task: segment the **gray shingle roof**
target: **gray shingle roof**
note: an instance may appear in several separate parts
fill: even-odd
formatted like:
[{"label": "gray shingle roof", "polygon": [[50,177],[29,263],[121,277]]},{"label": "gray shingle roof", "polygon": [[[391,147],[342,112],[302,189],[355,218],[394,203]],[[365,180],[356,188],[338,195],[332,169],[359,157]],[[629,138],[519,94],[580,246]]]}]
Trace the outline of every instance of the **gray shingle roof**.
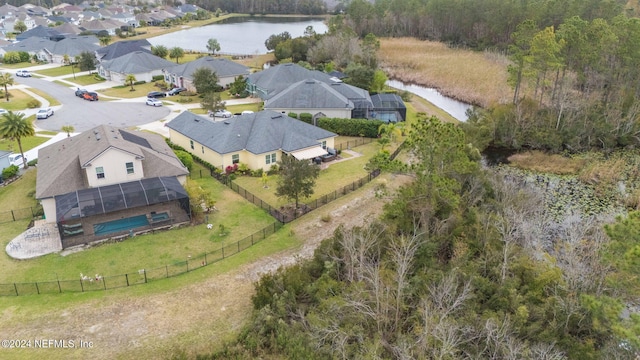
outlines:
[{"label": "gray shingle roof", "polygon": [[272,97],[284,90],[292,84],[308,79],[313,79],[328,83],[332,82],[331,77],[327,74],[317,71],[312,71],[293,63],[287,63],[270,67],[269,69],[254,73],[248,76],[247,82],[255,85],[266,93],[265,99]]},{"label": "gray shingle roof", "polygon": [[21,41],[31,37],[46,39],[55,39],[60,37],[62,35],[58,31],[52,28],[39,25],[16,36],[16,40]]},{"label": "gray shingle roof", "polygon": [[149,53],[141,51],[137,51],[121,56],[112,60],[103,61],[102,65],[105,69],[119,73],[126,74],[138,74],[148,72],[154,70],[160,70],[174,65],[174,63]]},{"label": "gray shingle roof", "polygon": [[105,47],[100,48],[96,52],[98,56],[101,61],[107,60],[111,60],[116,58],[130,53],[136,51],[142,51],[150,53],[151,44],[146,40],[119,41],[111,44]]},{"label": "gray shingle roof", "polygon": [[174,66],[169,69],[170,72],[179,76],[190,79],[193,73],[196,70],[200,68],[208,68],[214,71],[219,78],[225,77],[247,76],[249,75],[249,68],[245,66],[227,59],[221,58],[215,58],[208,56],[206,56],[184,64]]},{"label": "gray shingle roof", "polygon": [[53,47],[46,48],[53,54],[62,55],[69,55],[70,57],[74,57],[79,55],[83,52],[88,52],[92,53],[96,50],[100,48],[98,38],[94,36],[72,36],[64,39],[53,44]]},{"label": "gray shingle roof", "polygon": [[244,149],[254,154],[260,154],[278,150],[289,152],[319,145],[319,140],[337,136],[333,133],[298,120],[277,112],[264,110],[259,112],[237,116],[222,122],[213,122],[203,117],[187,111],[182,113],[167,124],[169,128],[211,149],[220,154],[226,154],[239,151]]},{"label": "gray shingle roof", "polygon": [[265,109],[273,108],[304,109],[310,108],[317,109],[354,109],[354,103],[345,97],[332,86],[323,82],[312,79],[306,79],[292,85],[265,102]]},{"label": "gray shingle roof", "polygon": [[90,165],[91,161],[101,154],[111,149],[115,149],[132,154],[142,159],[144,178],[164,176],[174,176],[185,175],[189,173],[165,142],[161,136],[142,132],[132,132],[106,125],[102,125],[75,136],[68,138],[43,148],[38,151],[38,172],[36,188],[36,198],[41,199],[71,192],[88,187],[84,168]]},{"label": "gray shingle roof", "polygon": [[35,37],[31,37],[21,41],[4,47],[5,51],[19,51],[32,52],[39,51],[45,48],[53,47],[54,43],[53,41],[45,39]]}]

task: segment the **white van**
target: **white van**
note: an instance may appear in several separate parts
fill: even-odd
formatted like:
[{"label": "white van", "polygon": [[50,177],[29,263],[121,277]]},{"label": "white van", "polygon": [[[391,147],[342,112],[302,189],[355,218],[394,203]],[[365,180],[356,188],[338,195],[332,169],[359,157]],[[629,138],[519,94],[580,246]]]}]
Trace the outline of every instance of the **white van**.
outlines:
[{"label": "white van", "polygon": [[23,158],[21,154],[12,153],[14,154],[10,154],[8,158],[11,165],[15,165],[19,167],[22,167],[23,165]]}]

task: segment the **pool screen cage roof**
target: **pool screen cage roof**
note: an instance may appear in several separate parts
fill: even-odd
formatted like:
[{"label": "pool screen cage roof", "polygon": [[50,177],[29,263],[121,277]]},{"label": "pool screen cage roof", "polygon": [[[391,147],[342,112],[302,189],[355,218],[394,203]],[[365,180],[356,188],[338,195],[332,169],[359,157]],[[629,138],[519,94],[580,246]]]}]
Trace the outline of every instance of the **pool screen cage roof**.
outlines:
[{"label": "pool screen cage roof", "polygon": [[103,214],[170,201],[179,200],[183,208],[188,208],[189,197],[187,193],[176,177],[155,177],[129,182],[79,190],[54,197],[56,206],[57,221],[62,222],[74,219]]}]

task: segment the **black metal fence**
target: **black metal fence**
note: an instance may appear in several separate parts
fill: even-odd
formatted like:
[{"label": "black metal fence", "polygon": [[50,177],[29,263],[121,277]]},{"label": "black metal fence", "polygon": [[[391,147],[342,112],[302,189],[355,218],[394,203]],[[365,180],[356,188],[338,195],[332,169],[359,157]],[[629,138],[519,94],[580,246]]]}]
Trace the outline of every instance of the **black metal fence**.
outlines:
[{"label": "black metal fence", "polygon": [[357,146],[368,144],[378,139],[374,138],[367,138],[363,137],[361,138],[356,138],[336,144],[334,144],[334,148],[340,150],[350,149]]},{"label": "black metal fence", "polygon": [[41,206],[36,206],[38,207],[33,207],[16,209],[7,211],[0,211],[0,223],[12,222],[14,221],[28,219],[32,219],[43,215],[43,211]]},{"label": "black metal fence", "polygon": [[110,276],[89,275],[73,280],[56,280],[22,283],[0,284],[0,296],[15,296],[71,292],[78,292],[106,290],[142,284],[183,274],[214,263],[248,248],[276,232],[281,226],[280,222],[276,222],[234,243],[226,245],[214,251],[190,257],[185,260],[150,269],[141,269],[136,272]]}]

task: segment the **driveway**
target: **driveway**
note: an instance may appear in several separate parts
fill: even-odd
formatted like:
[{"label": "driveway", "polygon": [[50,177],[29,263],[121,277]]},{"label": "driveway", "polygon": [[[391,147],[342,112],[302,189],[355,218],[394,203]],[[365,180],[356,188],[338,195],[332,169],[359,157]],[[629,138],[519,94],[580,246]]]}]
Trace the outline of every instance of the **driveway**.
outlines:
[{"label": "driveway", "polygon": [[47,119],[38,120],[36,124],[38,128],[58,132],[64,124],[73,126],[76,132],[86,131],[98,125],[105,124],[117,127],[133,127],[163,119],[169,115],[171,110],[166,107],[152,107],[145,105],[145,98],[109,101],[87,101],[75,96],[75,88],[62,85],[46,80],[30,77],[32,78],[14,78],[17,83],[41,90],[55,98],[63,105],[54,107],[55,115]]}]

